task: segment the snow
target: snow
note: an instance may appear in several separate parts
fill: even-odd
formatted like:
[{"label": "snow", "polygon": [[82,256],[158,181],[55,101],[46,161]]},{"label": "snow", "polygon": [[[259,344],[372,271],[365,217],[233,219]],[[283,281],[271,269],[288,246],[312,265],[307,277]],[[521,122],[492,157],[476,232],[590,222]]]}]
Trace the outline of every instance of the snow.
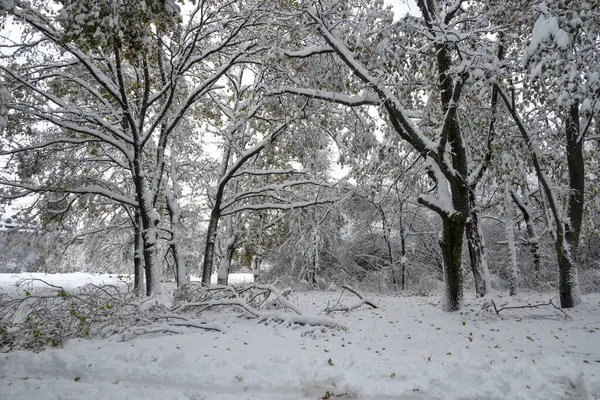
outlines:
[{"label": "snow", "polygon": [[[48,283],[56,286],[60,286],[66,289],[71,289],[79,287],[89,283],[98,285],[107,284],[117,284],[125,282],[129,279],[129,275],[117,274],[92,274],[81,272],[66,274],[48,274],[40,272],[34,273],[24,273],[18,274],[4,273],[0,273],[0,288],[8,293],[14,293],[23,289],[13,286],[20,280],[26,280],[33,279],[42,280]],[[36,283],[34,281],[33,286],[45,286],[42,282]]]},{"label": "snow", "polygon": [[[228,280],[229,284],[233,285],[245,283],[250,283],[254,281],[254,277],[252,273],[230,273]],[[211,284],[217,284],[217,274],[213,274],[211,277]],[[193,282],[201,282],[201,277],[193,276],[189,279]]]},{"label": "snow", "polygon": [[[133,276],[125,274],[93,274],[81,272],[66,274],[50,274],[37,272],[35,273],[24,273],[18,274],[0,273],[0,288],[7,292],[15,293],[15,291],[19,291],[25,288],[15,288],[14,284],[20,280],[25,279],[39,279],[56,286],[60,286],[66,289],[71,289],[79,287],[89,283],[98,285],[105,284],[120,284],[133,281]],[[254,281],[254,277],[252,273],[233,273],[229,275],[229,283],[233,284],[250,283]],[[197,282],[202,281],[200,277],[193,276],[189,279],[193,282]],[[211,283],[216,284],[218,275],[214,274],[211,278]],[[43,283],[35,283],[34,281],[33,286],[37,285],[44,286]]]},{"label": "snow", "polygon": [[544,15],[540,15],[536,21],[533,28],[532,35],[530,42],[525,55],[525,59],[528,60],[537,50],[540,45],[549,39],[559,31],[559,27],[557,18],[555,17],[546,18]]},{"label": "snow", "polygon": [[[182,335],[143,336],[122,343],[114,339],[72,340],[63,348],[47,349],[39,353],[17,351],[0,355],[0,399],[22,400],[27,399],[193,399],[319,399],[329,392],[343,399],[591,399],[600,397],[600,294],[584,296],[585,304],[566,311],[573,319],[566,322],[556,310],[545,308],[501,312],[502,318],[492,313],[479,313],[483,300],[474,300],[459,313],[444,313],[439,306],[440,296],[416,296],[368,294],[381,309],[374,310],[364,307],[349,313],[336,313],[329,316],[349,329],[324,330],[269,321],[265,324],[239,317],[234,311],[206,314],[208,320],[227,327],[226,333],[194,331],[181,327]],[[313,292],[297,293],[297,306],[313,316],[339,298],[339,292]],[[516,298],[495,296],[497,305],[547,302],[554,294],[525,293]],[[105,275],[94,277],[79,275],[57,276],[55,282],[81,282],[86,279],[116,279]],[[355,302],[354,296],[343,299],[347,304]],[[11,281],[3,276],[1,284],[6,285]]]}]

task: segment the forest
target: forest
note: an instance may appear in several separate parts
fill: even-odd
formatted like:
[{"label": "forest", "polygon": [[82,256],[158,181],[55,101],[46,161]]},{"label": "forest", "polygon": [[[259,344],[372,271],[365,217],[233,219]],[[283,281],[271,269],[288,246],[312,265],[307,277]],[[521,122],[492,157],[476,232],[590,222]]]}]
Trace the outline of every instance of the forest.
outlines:
[{"label": "forest", "polygon": [[[122,335],[123,340],[186,333],[212,335],[236,314],[271,325],[309,328],[309,337],[348,329],[336,316],[393,312],[402,300],[426,303],[431,317],[449,321],[467,314],[493,322],[551,315],[573,321],[575,313],[587,313],[583,328],[597,332],[600,283],[600,163],[600,8],[596,0],[418,0],[414,1],[346,0],[0,0],[0,275],[24,278],[0,280],[0,347],[6,351],[64,346],[68,339]],[[301,392],[306,398],[374,398],[373,389],[351,392],[318,385],[315,392]],[[578,386],[583,392],[559,398],[600,398],[600,373]],[[63,284],[51,280],[84,273],[93,281]],[[341,291],[345,301],[327,297]],[[379,312],[386,301],[396,306]]]}]

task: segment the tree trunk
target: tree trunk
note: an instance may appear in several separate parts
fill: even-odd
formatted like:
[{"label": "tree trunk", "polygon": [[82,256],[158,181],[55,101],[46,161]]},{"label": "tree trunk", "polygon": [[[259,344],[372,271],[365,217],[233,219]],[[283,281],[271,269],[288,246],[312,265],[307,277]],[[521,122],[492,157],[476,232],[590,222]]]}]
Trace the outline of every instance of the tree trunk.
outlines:
[{"label": "tree trunk", "polygon": [[485,242],[480,225],[479,214],[475,205],[476,200],[474,187],[471,187],[469,191],[470,214],[465,226],[465,231],[467,239],[467,245],[469,253],[471,267],[474,279],[476,292],[478,296],[484,297],[490,288],[490,277],[485,250]]},{"label": "tree trunk", "polygon": [[517,294],[518,274],[517,254],[516,249],[513,227],[513,216],[511,204],[512,204],[510,196],[510,183],[507,182],[505,188],[504,209],[505,207],[505,229],[510,256],[511,264],[511,268],[509,276],[509,293],[511,297]]},{"label": "tree trunk", "polygon": [[171,250],[175,265],[176,278],[176,282],[177,288],[189,282],[187,275],[186,269],[180,253],[179,246],[177,243],[171,243]]},{"label": "tree trunk", "polygon": [[155,225],[153,227],[144,229],[143,238],[143,254],[145,266],[146,284],[146,292],[148,296],[161,293],[160,272],[160,264],[159,264],[156,250],[157,234]]},{"label": "tree trunk", "polygon": [[396,262],[393,251],[390,237],[391,229],[387,220],[385,213],[380,204],[378,206],[378,210],[381,215],[382,220],[384,240],[385,240],[392,273],[392,283],[395,291],[397,290],[398,284],[396,274]]},{"label": "tree trunk", "polygon": [[526,197],[521,200],[514,191],[511,190],[511,196],[514,202],[520,210],[526,224],[527,236],[527,243],[533,256],[534,262],[534,272],[539,273],[541,265],[541,252],[539,243],[540,239],[533,221],[532,214],[527,203]]},{"label": "tree trunk", "polygon": [[161,293],[160,270],[160,265],[157,254],[158,231],[157,227],[158,221],[158,215],[146,194],[144,178],[137,178],[136,186],[139,208],[140,218],[142,222],[143,254],[145,267],[146,283],[146,292],[148,296]]},{"label": "tree trunk", "polygon": [[578,137],[580,133],[579,120],[579,104],[576,103],[571,106],[566,125],[566,144],[568,167],[569,180],[568,215],[568,223],[566,233],[566,239],[569,245],[569,249],[575,263],[578,258],[578,251],[584,208],[585,172],[585,164],[583,144],[583,138]]},{"label": "tree trunk", "polygon": [[210,286],[211,277],[213,270],[214,256],[214,252],[217,234],[218,223],[220,218],[220,206],[213,208],[211,214],[207,231],[206,242],[205,248],[201,284],[206,287]]},{"label": "tree trunk", "polygon": [[235,236],[231,236],[227,238],[224,251],[221,260],[217,278],[217,283],[220,285],[228,285],[228,278],[232,261],[233,255],[235,250],[236,238]]},{"label": "tree trunk", "polygon": [[317,284],[316,276],[320,266],[320,255],[319,253],[320,237],[319,233],[316,228],[313,234],[312,259],[312,261],[310,266],[307,270],[306,278],[307,282],[313,285]]},{"label": "tree trunk", "polygon": [[142,296],[144,293],[144,273],[143,250],[142,223],[139,211],[135,210],[134,235],[134,292],[136,296]]},{"label": "tree trunk", "polygon": [[407,252],[406,251],[406,238],[404,225],[403,220],[403,202],[400,203],[399,225],[400,229],[401,251],[400,265],[401,267],[401,289],[405,291],[406,277],[406,265],[407,261],[406,256]]},{"label": "tree trunk", "polygon": [[481,265],[484,261],[483,259],[485,256],[483,252],[481,240],[477,227],[477,213],[472,212],[466,224],[465,229],[467,239],[467,243],[470,259],[471,268],[473,273],[475,288],[477,295],[482,297],[485,296],[487,288],[481,270]]},{"label": "tree trunk", "polygon": [[555,247],[558,259],[559,277],[559,293],[561,308],[571,308],[581,303],[576,264],[575,264],[568,248],[568,244],[565,238],[558,234],[555,243]]},{"label": "tree trunk", "polygon": [[580,304],[581,300],[579,288],[577,266],[579,244],[584,208],[585,162],[583,148],[583,138],[580,138],[579,113],[579,103],[575,102],[570,108],[566,121],[566,144],[569,179],[569,193],[567,209],[567,221],[564,225],[564,238],[559,231],[556,238],[555,247],[557,252],[559,272],[559,290],[562,308],[570,308]]},{"label": "tree trunk", "polygon": [[188,282],[186,270],[184,261],[182,259],[180,249],[180,238],[179,231],[180,217],[179,206],[177,202],[178,194],[178,190],[175,176],[173,178],[173,193],[166,193],[166,202],[170,220],[172,238],[171,239],[170,247],[175,266],[176,282],[178,288]]},{"label": "tree trunk", "polygon": [[465,218],[456,213],[451,216],[446,216],[442,217],[443,225],[442,239],[440,242],[444,263],[444,274],[445,294],[443,304],[444,311],[456,311],[460,309],[463,295],[462,256],[462,250],[463,236],[465,224]]},{"label": "tree trunk", "polygon": [[225,225],[225,229],[223,233],[225,240],[221,242],[221,259],[217,277],[217,283],[220,285],[227,285],[231,264],[237,241],[237,236],[234,231],[234,223],[232,215],[226,217]]},{"label": "tree trunk", "polygon": [[263,253],[263,249],[262,245],[264,224],[264,219],[262,213],[259,216],[259,228],[256,246],[256,250],[253,258],[252,271],[253,269],[254,280],[256,281],[260,278]]}]

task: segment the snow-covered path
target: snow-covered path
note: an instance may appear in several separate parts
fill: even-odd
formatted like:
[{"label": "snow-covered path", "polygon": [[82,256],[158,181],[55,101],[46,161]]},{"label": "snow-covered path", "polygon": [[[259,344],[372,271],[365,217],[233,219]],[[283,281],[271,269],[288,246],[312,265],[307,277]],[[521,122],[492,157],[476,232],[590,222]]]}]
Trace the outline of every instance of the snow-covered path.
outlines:
[{"label": "snow-covered path", "polygon": [[[512,318],[485,318],[476,315],[478,303],[466,308],[463,313],[446,314],[433,304],[438,301],[436,297],[371,296],[380,306],[380,310],[360,309],[349,314],[341,313],[333,316],[348,325],[349,331],[305,333],[307,328],[292,329],[281,325],[264,326],[229,313],[214,316],[227,328],[227,333],[199,332],[185,335],[141,337],[125,343],[112,340],[73,340],[61,349],[48,349],[39,353],[17,352],[0,355],[0,399],[145,399],[321,399],[327,392],[344,399],[600,399],[600,295],[584,296],[586,304],[569,311],[573,321],[531,317],[553,312],[539,309],[513,314]],[[299,294],[297,301],[303,310],[316,312],[338,297],[339,293],[312,292]],[[530,295],[518,299],[527,302],[547,301],[548,296]]]}]

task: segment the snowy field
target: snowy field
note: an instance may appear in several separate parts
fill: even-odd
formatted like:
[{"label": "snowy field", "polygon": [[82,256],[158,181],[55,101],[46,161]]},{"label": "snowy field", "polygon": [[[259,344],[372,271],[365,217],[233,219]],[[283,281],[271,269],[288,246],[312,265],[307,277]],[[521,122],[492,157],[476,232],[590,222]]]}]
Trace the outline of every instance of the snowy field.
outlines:
[{"label": "snowy field", "polygon": [[[481,300],[465,306],[462,313],[447,314],[440,310],[438,296],[420,297],[386,296],[371,294],[371,298],[381,307],[375,310],[362,308],[349,313],[338,313],[332,316],[346,325],[348,330],[309,332],[309,328],[258,324],[232,312],[210,313],[210,319],[226,327],[226,333],[196,332],[183,335],[139,337],[126,343],[113,340],[72,340],[63,348],[45,350],[39,353],[17,352],[0,355],[0,399],[74,399],[214,400],[227,399],[539,399],[600,399],[600,294],[584,296],[585,304],[567,312],[573,320],[565,321],[561,313],[551,307],[503,312],[503,318],[491,313],[480,313]],[[339,292],[299,292],[295,301],[302,310],[316,314],[339,297]],[[90,281],[97,282],[115,280],[115,276],[78,275],[46,275],[47,280],[69,286]],[[552,295],[528,294],[509,300],[511,304],[546,302]],[[4,289],[16,278],[0,277]],[[497,305],[509,301],[507,296],[498,299]],[[345,303],[350,304],[355,298],[347,297]]]},{"label": "snowy field", "polygon": [[[6,273],[0,273],[0,287],[7,292],[13,293],[18,290],[24,290],[24,288],[16,288],[14,284],[18,281],[24,279],[42,280],[47,283],[69,289],[75,288],[89,283],[98,284],[123,284],[132,280],[132,276],[119,274],[91,274],[80,272],[81,273],[59,274],[33,273],[10,274]],[[229,278],[230,284],[237,284],[253,282],[253,274],[232,273]],[[216,274],[211,277],[211,283],[217,283],[217,276]],[[44,286],[43,283],[34,281],[31,286]],[[196,277],[191,277],[191,281],[195,282],[201,279]]]}]

